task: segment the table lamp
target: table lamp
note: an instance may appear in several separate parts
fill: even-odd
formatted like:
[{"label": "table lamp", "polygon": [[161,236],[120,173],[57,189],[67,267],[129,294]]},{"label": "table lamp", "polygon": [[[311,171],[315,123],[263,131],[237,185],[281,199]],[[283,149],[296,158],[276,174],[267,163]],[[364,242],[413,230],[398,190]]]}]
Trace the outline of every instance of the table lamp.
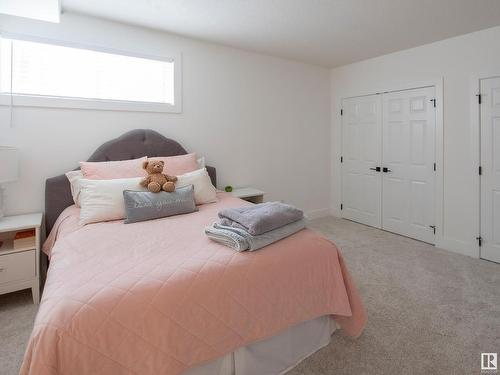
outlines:
[{"label": "table lamp", "polygon": [[18,151],[16,148],[4,146],[0,146],[0,220],[4,215],[4,184],[8,182],[15,182],[18,178]]}]

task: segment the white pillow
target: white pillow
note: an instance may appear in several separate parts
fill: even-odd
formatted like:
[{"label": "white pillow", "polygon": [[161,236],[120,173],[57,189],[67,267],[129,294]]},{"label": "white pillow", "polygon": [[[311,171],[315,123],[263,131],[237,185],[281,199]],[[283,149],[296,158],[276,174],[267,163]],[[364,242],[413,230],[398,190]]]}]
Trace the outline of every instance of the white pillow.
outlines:
[{"label": "white pillow", "polygon": [[66,175],[70,183],[71,192],[74,202],[77,207],[80,207],[80,197],[79,199],[81,189],[80,184],[81,179],[83,179],[83,174],[81,170],[74,170],[76,171],[71,171],[66,173],[65,175]]},{"label": "white pillow", "polygon": [[197,159],[198,168],[199,167],[201,169],[206,167],[205,161],[205,157],[203,156]]},{"label": "white pillow", "polygon": [[197,205],[214,202],[216,201],[216,188],[212,185],[211,180],[206,168],[202,168],[179,176],[176,183],[176,187],[182,187],[190,185],[194,185],[194,198]]},{"label": "white pillow", "polygon": [[116,220],[125,218],[125,209],[123,191],[126,190],[145,191],[146,189],[140,185],[142,177],[105,180],[98,180],[80,179],[80,185],[81,189],[80,194],[80,202],[81,206],[80,215],[80,224],[83,225],[90,223],[105,221]]},{"label": "white pillow", "polygon": [[[80,181],[85,178],[81,170],[73,170],[75,171],[70,171],[65,174],[68,179],[70,183],[71,192],[74,202],[77,207],[80,207],[80,189],[81,191]],[[198,166],[199,165],[203,164],[203,168],[204,166],[205,160],[203,156],[202,158],[197,159]]]}]

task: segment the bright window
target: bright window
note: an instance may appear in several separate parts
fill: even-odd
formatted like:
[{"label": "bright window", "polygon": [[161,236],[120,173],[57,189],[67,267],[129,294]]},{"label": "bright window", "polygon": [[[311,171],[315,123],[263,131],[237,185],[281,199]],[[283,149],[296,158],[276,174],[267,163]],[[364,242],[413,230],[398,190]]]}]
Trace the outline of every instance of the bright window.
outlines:
[{"label": "bright window", "polygon": [[153,59],[58,45],[13,39],[0,38],[0,93],[15,96],[14,101],[23,102],[23,97],[29,97],[26,105],[37,103],[37,98],[44,99],[38,103],[50,105],[50,101],[58,101],[56,106],[81,107],[77,102],[84,101],[83,108],[94,108],[90,102],[97,102],[95,108],[102,109],[159,110],[178,109],[179,90],[176,90],[176,82],[177,59]]}]

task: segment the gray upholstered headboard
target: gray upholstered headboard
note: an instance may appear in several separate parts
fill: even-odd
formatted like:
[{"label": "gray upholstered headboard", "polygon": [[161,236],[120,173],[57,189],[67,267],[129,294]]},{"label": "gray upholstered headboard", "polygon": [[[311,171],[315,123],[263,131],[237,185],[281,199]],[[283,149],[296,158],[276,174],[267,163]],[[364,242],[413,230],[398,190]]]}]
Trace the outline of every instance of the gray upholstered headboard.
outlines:
[{"label": "gray upholstered headboard", "polygon": [[[103,161],[127,160],[146,156],[150,157],[161,156],[173,156],[186,154],[187,152],[180,144],[173,140],[166,138],[157,132],[146,129],[138,129],[126,133],[119,137],[109,141],[100,146],[90,157],[88,161],[98,162]],[[63,210],[74,203],[72,198],[69,181],[64,174],[46,180],[45,195],[45,211],[46,231],[48,235],[58,217]],[[216,186],[216,169],[212,167],[206,166],[207,170],[214,186]]]}]

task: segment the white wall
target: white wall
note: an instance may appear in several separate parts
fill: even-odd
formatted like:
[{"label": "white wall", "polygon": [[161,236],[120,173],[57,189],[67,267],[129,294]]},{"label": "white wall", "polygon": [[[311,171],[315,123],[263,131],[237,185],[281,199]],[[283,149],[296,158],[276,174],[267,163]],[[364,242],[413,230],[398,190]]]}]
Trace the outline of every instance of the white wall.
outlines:
[{"label": "white wall", "polygon": [[477,139],[472,136],[477,132],[472,128],[471,111],[475,99],[471,90],[474,75],[484,73],[493,73],[500,74],[500,26],[430,44],[333,69],[331,73],[332,139],[332,206],[335,214],[339,215],[340,198],[340,178],[341,122],[339,113],[341,98],[350,95],[374,93],[378,91],[408,83],[432,80],[442,77],[444,90],[443,114],[444,118],[444,217],[443,238],[439,239],[438,245],[453,250],[474,256],[478,253],[475,238],[478,234],[477,202],[479,198],[477,188]]},{"label": "white wall", "polygon": [[217,167],[219,188],[229,184],[236,186],[250,185],[265,190],[269,200],[284,200],[315,214],[328,212],[330,200],[330,137],[329,70],[317,67],[206,43],[154,31],[71,14],[63,14],[61,24],[51,24],[5,16],[0,16],[0,30],[160,56],[179,51],[183,54],[183,112],[179,114],[166,114],[16,107],[13,112],[14,126],[9,128],[9,107],[0,107],[0,144],[14,145],[20,149],[21,161],[21,176],[19,182],[7,186],[7,213],[12,214],[41,210],[43,206],[45,178],[73,169],[79,160],[84,160],[103,142],[136,128],[150,128],[178,141],[189,151],[194,151],[206,157],[208,164]]}]

